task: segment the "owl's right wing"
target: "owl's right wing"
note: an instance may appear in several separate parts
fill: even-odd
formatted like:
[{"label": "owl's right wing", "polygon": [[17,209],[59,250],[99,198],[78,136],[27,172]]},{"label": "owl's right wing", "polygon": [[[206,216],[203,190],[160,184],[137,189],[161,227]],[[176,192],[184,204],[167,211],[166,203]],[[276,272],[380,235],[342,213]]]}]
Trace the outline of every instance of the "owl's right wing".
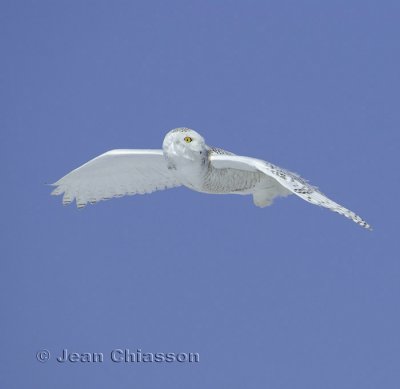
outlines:
[{"label": "owl's right wing", "polygon": [[69,173],[53,184],[57,188],[50,194],[55,195],[63,195],[63,205],[69,204],[75,199],[78,208],[83,207],[88,203],[95,203],[102,200],[129,195],[150,193],[154,191],[180,186],[181,184],[175,177],[172,171],[168,169],[162,150],[140,150],[119,149],[109,151],[93,159]]}]

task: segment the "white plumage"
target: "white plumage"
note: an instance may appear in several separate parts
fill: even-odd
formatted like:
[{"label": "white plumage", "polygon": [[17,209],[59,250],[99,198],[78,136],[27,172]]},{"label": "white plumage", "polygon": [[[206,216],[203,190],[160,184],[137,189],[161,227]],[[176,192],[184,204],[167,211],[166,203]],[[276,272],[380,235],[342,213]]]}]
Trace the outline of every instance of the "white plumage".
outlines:
[{"label": "white plumage", "polygon": [[178,128],[171,131],[165,136],[162,150],[112,150],[95,158],[71,172],[53,184],[56,188],[51,194],[58,195],[64,194],[62,204],[69,204],[75,199],[78,207],[83,207],[88,203],[94,203],[98,201],[126,195],[142,194],[183,185],[193,190],[206,193],[225,194],[229,193],[246,195],[252,194],[255,205],[262,207],[272,204],[275,197],[294,194],[311,203],[330,209],[351,219],[364,228],[371,229],[370,225],[356,214],[331,200],[296,174],[259,159],[235,155],[224,150],[207,146],[202,136],[193,130],[186,128]]}]

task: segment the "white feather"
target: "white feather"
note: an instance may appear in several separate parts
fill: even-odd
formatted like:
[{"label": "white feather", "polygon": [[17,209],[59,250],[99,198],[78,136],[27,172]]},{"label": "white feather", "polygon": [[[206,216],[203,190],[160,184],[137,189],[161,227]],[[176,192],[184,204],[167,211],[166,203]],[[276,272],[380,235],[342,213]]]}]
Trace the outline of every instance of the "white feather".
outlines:
[{"label": "white feather", "polygon": [[329,209],[351,219],[358,224],[367,229],[371,229],[371,226],[359,216],[353,212],[328,198],[315,187],[307,183],[308,182],[296,174],[265,161],[249,157],[230,155],[211,155],[210,160],[211,166],[217,169],[235,169],[250,172],[258,171],[274,179],[283,187],[306,201]]},{"label": "white feather", "polygon": [[51,194],[56,195],[64,194],[63,203],[68,205],[75,199],[78,207],[84,207],[88,202],[93,203],[98,201],[120,196],[150,193],[157,190],[175,187],[180,185],[176,177],[167,167],[162,150],[128,150],[120,149],[109,151],[93,159],[69,173],[53,184],[56,188]]}]

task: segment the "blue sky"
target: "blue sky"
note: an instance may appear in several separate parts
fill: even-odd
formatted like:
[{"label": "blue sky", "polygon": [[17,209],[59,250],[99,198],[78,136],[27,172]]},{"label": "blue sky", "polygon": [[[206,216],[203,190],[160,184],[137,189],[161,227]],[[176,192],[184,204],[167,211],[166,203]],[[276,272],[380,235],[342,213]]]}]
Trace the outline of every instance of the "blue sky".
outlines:
[{"label": "blue sky", "polygon": [[[397,1],[147,1],[2,1],[0,7],[0,116],[2,199],[0,280],[1,326],[0,386],[10,388],[33,387],[77,387],[206,388],[399,388],[400,272],[398,234],[399,61],[400,7]],[[48,184],[102,152],[116,148],[159,148],[168,129],[186,125],[200,132],[208,143],[240,154],[262,158],[301,174],[332,198],[362,215],[374,228],[372,234],[340,216],[308,204],[293,196],[265,209],[254,208],[250,197],[204,195],[183,188],[104,202],[81,210],[61,206],[60,198],[50,197]],[[106,357],[115,348],[156,352],[199,352],[201,362],[194,364],[57,363],[55,358],[65,348],[73,352],[103,352]],[[35,355],[40,349],[49,349],[52,358],[46,363],[37,362]]]}]

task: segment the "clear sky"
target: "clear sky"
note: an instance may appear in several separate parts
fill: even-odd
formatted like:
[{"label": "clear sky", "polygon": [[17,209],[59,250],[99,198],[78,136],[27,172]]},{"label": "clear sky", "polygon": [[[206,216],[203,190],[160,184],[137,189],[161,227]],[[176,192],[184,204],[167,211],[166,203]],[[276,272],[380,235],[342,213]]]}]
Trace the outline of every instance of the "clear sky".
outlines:
[{"label": "clear sky", "polygon": [[[394,389],[400,387],[399,238],[399,135],[400,3],[395,1],[0,1],[0,125],[1,165],[0,358],[0,388],[164,388]],[[332,198],[360,214],[375,228],[370,233],[343,217],[290,196],[265,209],[256,208],[248,196],[204,195],[184,188],[112,200],[78,211],[74,206],[62,207],[60,197],[50,197],[48,184],[102,152],[116,148],[159,148],[167,130],[186,125],[200,132],[208,143],[240,154],[262,158],[303,175]],[[116,348],[152,352],[199,352],[200,363],[116,363],[109,360],[109,353]],[[79,353],[104,353],[104,363],[57,363],[63,349]],[[52,354],[49,362],[39,363],[35,354],[44,348]]]}]

